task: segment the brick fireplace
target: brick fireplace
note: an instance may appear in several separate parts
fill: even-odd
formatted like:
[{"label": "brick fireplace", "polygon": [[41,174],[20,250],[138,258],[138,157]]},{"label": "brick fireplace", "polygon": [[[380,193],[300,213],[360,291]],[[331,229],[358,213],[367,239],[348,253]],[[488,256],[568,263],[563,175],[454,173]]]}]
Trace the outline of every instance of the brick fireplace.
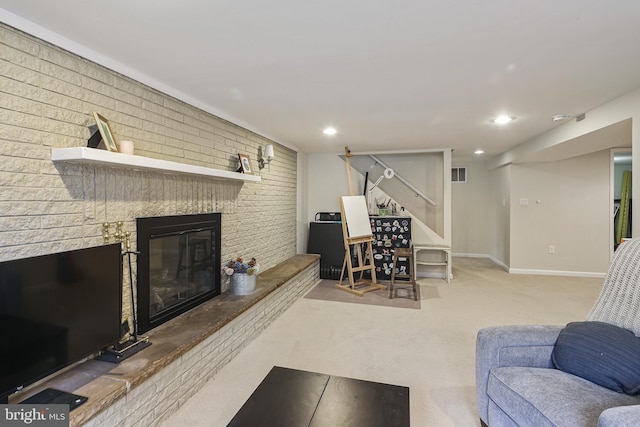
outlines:
[{"label": "brick fireplace", "polygon": [[[168,173],[145,170],[130,166],[110,166],[89,162],[51,162],[52,149],[85,147],[95,121],[91,115],[92,108],[106,115],[116,139],[135,141],[135,156],[233,172],[237,166],[238,153],[248,154],[253,162],[261,148],[273,141],[116,72],[0,23],[0,37],[8,50],[24,59],[25,64],[12,63],[3,75],[5,94],[15,101],[0,119],[2,130],[0,158],[3,165],[2,180],[4,190],[0,260],[10,260],[104,244],[103,223],[123,222],[123,231],[131,232],[132,247],[138,250],[136,218],[218,212],[224,216],[222,231],[225,237],[219,252],[223,260],[238,256],[257,258],[264,271],[296,254],[297,156],[295,150],[276,144],[277,162],[260,172],[262,181],[242,181],[173,172]],[[123,279],[123,321],[132,318],[129,268],[125,259]],[[137,267],[134,263],[132,271],[136,286]],[[43,80],[48,84],[31,84]],[[226,284],[223,279],[221,286],[224,292]]]}]

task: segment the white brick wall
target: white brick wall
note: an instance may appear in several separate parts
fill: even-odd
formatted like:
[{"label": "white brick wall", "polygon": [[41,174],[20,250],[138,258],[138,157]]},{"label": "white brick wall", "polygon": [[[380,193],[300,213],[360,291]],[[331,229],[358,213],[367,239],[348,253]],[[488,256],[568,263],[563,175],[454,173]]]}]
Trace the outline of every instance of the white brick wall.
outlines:
[{"label": "white brick wall", "polygon": [[[256,169],[258,150],[273,142],[103,67],[4,25],[0,23],[0,261],[102,244],[102,223],[122,221],[135,239],[135,217],[212,212],[222,212],[222,261],[237,256],[255,256],[265,270],[296,253],[296,152],[274,143],[276,159],[272,162],[270,172],[263,168],[262,182],[243,184],[199,178],[65,164],[54,164],[50,159],[52,147],[85,146],[90,135],[89,126],[95,124],[91,111],[97,111],[108,119],[117,140],[134,140],[137,155],[233,171],[237,152],[249,154]],[[128,273],[125,268],[124,302],[129,301]],[[123,317],[129,317],[131,308],[125,304]]]}]

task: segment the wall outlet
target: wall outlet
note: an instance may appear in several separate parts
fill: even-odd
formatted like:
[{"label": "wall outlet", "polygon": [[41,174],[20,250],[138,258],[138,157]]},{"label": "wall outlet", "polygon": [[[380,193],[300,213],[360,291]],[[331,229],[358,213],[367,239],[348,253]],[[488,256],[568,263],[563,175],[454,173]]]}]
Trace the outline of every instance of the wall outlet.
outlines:
[{"label": "wall outlet", "polygon": [[555,254],[556,249],[555,245],[549,245],[548,248],[548,253],[551,254]]}]

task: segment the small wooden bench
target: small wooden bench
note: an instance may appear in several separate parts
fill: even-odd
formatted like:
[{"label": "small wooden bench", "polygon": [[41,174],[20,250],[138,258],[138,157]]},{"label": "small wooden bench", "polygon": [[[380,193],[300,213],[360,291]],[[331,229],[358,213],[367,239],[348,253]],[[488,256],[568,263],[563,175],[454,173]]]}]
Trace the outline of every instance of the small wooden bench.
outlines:
[{"label": "small wooden bench", "polygon": [[[425,243],[414,243],[414,270],[417,276],[417,265],[436,266],[444,266],[444,278],[449,284],[452,272],[451,259],[451,246]],[[420,260],[418,254],[422,251],[441,254],[441,258],[437,260]]]}]

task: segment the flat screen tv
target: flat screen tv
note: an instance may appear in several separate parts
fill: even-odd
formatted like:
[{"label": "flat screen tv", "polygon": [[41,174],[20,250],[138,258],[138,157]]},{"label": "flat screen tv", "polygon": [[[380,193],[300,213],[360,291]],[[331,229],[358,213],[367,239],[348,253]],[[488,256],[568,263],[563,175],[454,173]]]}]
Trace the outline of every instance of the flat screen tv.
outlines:
[{"label": "flat screen tv", "polygon": [[118,342],[121,337],[120,329],[122,306],[122,261],[120,243],[100,246],[8,261],[0,263],[0,385],[0,403],[7,402],[8,396],[35,382],[52,374],[59,370],[98,352],[103,348]]}]

